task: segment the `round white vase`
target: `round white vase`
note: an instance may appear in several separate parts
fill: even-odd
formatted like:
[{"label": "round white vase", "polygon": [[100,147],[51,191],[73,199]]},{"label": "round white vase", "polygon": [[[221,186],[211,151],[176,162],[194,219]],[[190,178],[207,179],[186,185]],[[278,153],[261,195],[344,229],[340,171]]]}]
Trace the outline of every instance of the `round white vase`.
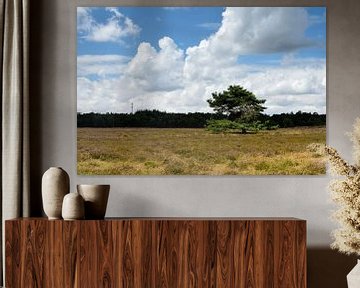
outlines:
[{"label": "round white vase", "polygon": [[82,185],[77,185],[77,189],[78,193],[82,196],[85,202],[85,219],[102,219],[105,217],[108,199],[110,189],[110,185],[92,185],[80,184]]},{"label": "round white vase", "polygon": [[64,196],[69,193],[69,189],[70,183],[69,176],[66,171],[59,167],[51,167],[43,174],[42,181],[42,192],[43,208],[45,213],[49,219],[61,219],[62,205]]},{"label": "round white vase", "polygon": [[64,220],[78,220],[83,219],[85,215],[84,208],[84,201],[81,195],[80,194],[75,192],[76,193],[70,193],[64,196],[62,207],[62,216]]},{"label": "round white vase", "polygon": [[348,288],[359,288],[360,286],[360,259],[359,261],[358,259],[357,264],[350,272],[347,276],[347,278]]}]

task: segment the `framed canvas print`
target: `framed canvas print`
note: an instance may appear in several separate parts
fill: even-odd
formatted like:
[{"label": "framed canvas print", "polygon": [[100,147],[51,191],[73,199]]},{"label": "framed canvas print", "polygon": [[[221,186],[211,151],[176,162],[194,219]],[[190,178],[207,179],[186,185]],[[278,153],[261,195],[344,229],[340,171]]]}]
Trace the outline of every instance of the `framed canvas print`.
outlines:
[{"label": "framed canvas print", "polygon": [[316,175],[325,173],[325,162],[319,150],[326,143],[326,7],[77,7],[77,164],[78,174],[87,175]]}]

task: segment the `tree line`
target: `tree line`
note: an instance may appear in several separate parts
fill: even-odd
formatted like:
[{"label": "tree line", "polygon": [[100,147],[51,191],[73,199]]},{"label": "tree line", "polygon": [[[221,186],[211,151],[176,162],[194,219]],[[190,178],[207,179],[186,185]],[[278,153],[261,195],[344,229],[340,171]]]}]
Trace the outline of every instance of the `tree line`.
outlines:
[{"label": "tree line", "polygon": [[[134,113],[77,113],[77,127],[96,127],[100,128],[121,127],[173,128],[205,128],[209,120],[224,120],[228,119],[228,115],[221,113],[204,113],[200,112],[188,113],[177,113],[165,112],[157,110],[141,110]],[[294,112],[269,115],[261,114],[256,118],[264,123],[266,122],[273,126],[278,126],[279,128],[283,128],[305,126],[322,126],[326,125],[326,114],[322,114],[298,111],[299,112],[293,113]]]},{"label": "tree line", "polygon": [[191,113],[171,113],[154,110],[144,110],[129,114],[125,113],[108,113],[104,114],[98,113],[78,113],[78,127],[142,127],[165,128],[205,128],[210,131],[216,133],[255,133],[260,130],[271,130],[279,128],[295,127],[300,126],[322,126],[326,124],[326,115],[299,111],[295,113],[287,113],[268,115],[263,113],[267,108],[265,105],[266,99],[258,99],[254,93],[239,85],[230,85],[227,89],[221,92],[213,92],[211,98],[207,100],[209,105],[214,111],[214,113],[203,113],[199,112]]}]

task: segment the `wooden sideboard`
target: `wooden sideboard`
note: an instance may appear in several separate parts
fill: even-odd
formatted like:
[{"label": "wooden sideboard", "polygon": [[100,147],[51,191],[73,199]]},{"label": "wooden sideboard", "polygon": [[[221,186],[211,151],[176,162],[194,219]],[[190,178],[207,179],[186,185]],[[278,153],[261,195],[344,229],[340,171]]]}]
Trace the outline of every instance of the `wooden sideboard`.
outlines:
[{"label": "wooden sideboard", "polygon": [[5,221],[6,251],[6,287],[43,287],[47,288],[80,287],[90,288],[109,287],[171,287],[225,287],[248,288],[268,287],[301,288],[306,287],[306,221],[292,218],[144,218],[120,218],[101,220],[87,220],[77,221],[49,220],[42,218],[23,218]]}]

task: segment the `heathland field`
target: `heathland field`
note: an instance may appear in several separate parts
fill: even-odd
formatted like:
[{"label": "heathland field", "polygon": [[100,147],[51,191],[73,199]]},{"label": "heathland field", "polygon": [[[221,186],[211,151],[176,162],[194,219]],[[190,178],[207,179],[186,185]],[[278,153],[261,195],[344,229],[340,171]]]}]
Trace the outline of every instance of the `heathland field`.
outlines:
[{"label": "heathland field", "polygon": [[325,173],[325,165],[323,157],[308,151],[307,146],[312,143],[326,143],[326,132],[325,127],[312,127],[310,128],[287,128],[270,131],[261,131],[256,134],[214,134],[202,129],[192,129],[124,128],[78,128],[78,174],[97,175],[285,175],[313,175]]}]

